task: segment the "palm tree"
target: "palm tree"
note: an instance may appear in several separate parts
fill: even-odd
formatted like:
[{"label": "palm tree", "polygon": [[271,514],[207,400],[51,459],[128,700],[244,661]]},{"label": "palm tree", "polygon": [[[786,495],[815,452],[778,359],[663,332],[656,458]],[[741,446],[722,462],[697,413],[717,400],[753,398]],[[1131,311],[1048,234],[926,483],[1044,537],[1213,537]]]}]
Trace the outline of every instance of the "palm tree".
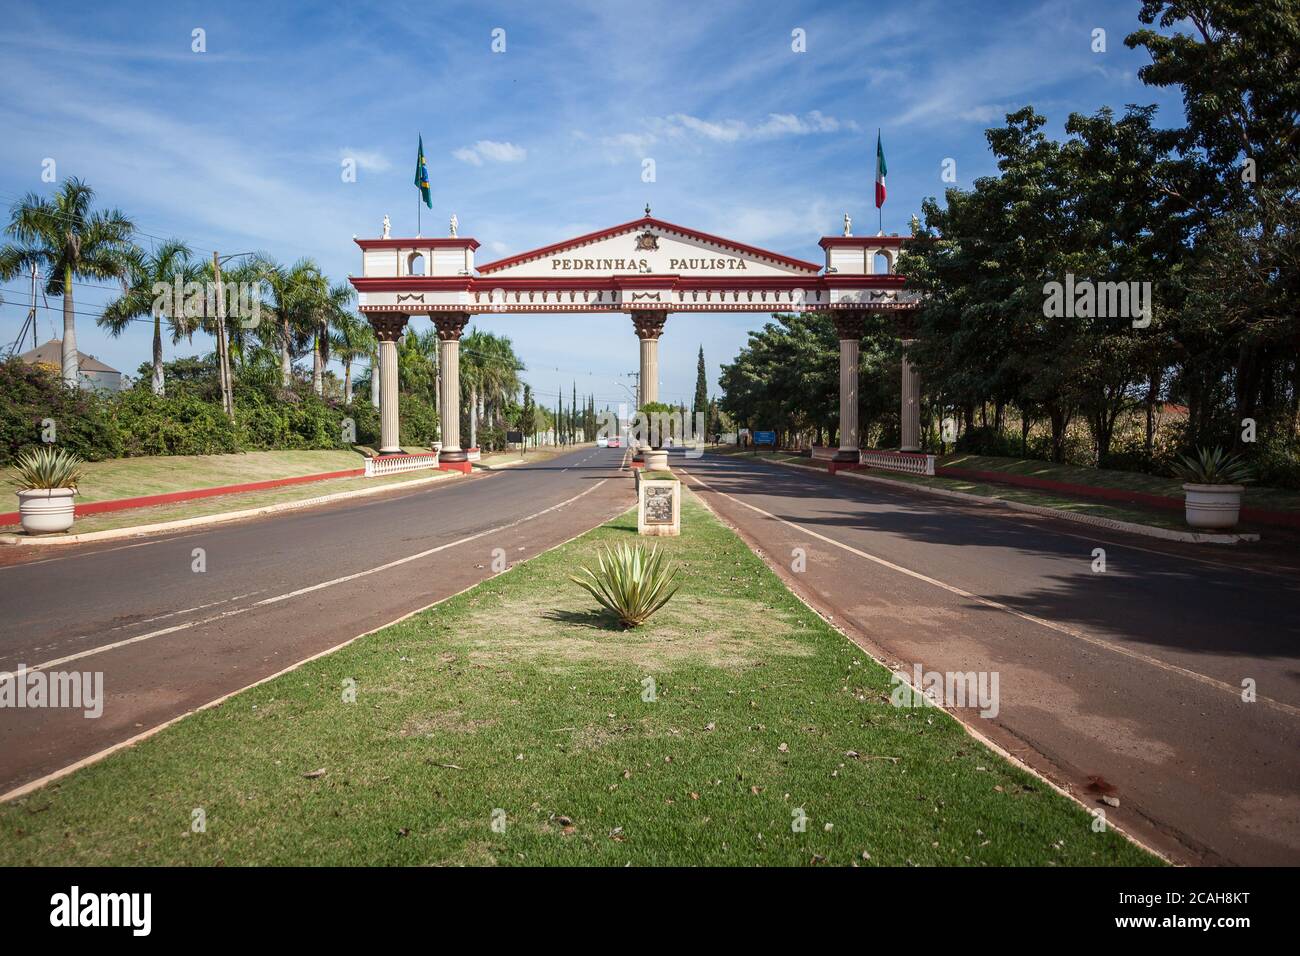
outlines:
[{"label": "palm tree", "polygon": [[190,249],[183,241],[170,240],[148,255],[137,249],[129,256],[122,294],[107,305],[96,321],[116,338],[136,319],[146,316],[153,316],[152,366],[152,392],[157,395],[165,395],[162,342],[162,318],[167,316],[173,343],[193,333],[192,327],[187,321],[183,299],[175,294],[177,279],[182,290],[187,282],[194,281],[195,269],[190,260]]},{"label": "palm tree", "polygon": [[11,218],[5,232],[17,241],[0,248],[0,280],[8,281],[35,264],[49,276],[45,288],[47,294],[62,297],[64,326],[61,357],[62,375],[65,384],[74,387],[79,384],[79,366],[76,342],[73,282],[75,278],[122,279],[127,275],[134,224],[118,210],[91,212],[94,191],[80,179],[68,178],[50,199],[31,192],[11,207]]},{"label": "palm tree", "polygon": [[[508,337],[490,334],[486,343],[486,356],[482,384],[485,415],[493,425],[498,424],[499,411],[502,404],[513,399],[520,389],[519,373],[524,370],[524,366],[513,351],[512,343]],[[491,415],[486,414],[491,407]]]},{"label": "palm tree", "polygon": [[294,355],[305,351],[313,329],[312,313],[316,300],[316,291],[320,270],[310,259],[301,259],[292,266],[287,268],[267,258],[260,259],[259,275],[268,288],[270,300],[267,304],[271,313],[270,338],[279,350],[281,370],[281,387],[287,389],[292,385]]},{"label": "palm tree", "polygon": [[459,372],[462,389],[467,393],[469,401],[469,443],[467,447],[473,448],[478,447],[477,426],[481,412],[479,403],[483,395],[483,389],[488,377],[489,345],[490,334],[474,328],[462,340]]},{"label": "palm tree", "polygon": [[324,397],[323,375],[328,365],[333,329],[337,329],[339,324],[348,313],[348,308],[354,297],[354,290],[348,282],[327,286],[325,278],[322,274],[313,289],[314,300],[313,305],[314,326],[313,335],[313,388],[319,396]]},{"label": "palm tree", "polygon": [[335,322],[332,346],[344,367],[344,404],[351,405],[353,400],[351,371],[353,362],[361,358],[369,356],[377,346],[373,330],[368,321],[362,319],[353,313],[345,310],[341,311]]},{"label": "palm tree", "polygon": [[439,342],[435,328],[430,327],[420,332],[408,327],[398,344],[398,385],[402,392],[415,395],[438,407],[439,398],[437,390]]}]

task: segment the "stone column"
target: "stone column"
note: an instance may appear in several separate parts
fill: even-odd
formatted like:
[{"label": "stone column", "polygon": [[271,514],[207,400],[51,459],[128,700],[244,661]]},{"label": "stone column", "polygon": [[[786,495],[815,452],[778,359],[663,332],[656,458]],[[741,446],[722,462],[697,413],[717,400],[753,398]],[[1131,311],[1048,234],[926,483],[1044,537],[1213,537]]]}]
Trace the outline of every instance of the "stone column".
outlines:
[{"label": "stone column", "polygon": [[862,314],[851,312],[836,312],[833,317],[839,339],[840,399],[839,447],[834,462],[860,463],[859,409],[859,355],[860,341],[865,327]]},{"label": "stone column", "polygon": [[398,373],[397,340],[401,335],[408,320],[408,315],[396,313],[380,313],[368,317],[378,340],[379,370],[379,398],[381,425],[380,454],[401,453],[398,399]]},{"label": "stone column", "polygon": [[667,312],[636,312],[631,315],[640,343],[640,363],[638,407],[658,400],[658,341],[667,318]]},{"label": "stone column", "polygon": [[460,398],[459,365],[459,340],[470,315],[466,313],[449,312],[432,314],[439,341],[439,414],[442,442],[440,461],[452,463],[466,462],[467,456],[460,443]]},{"label": "stone column", "polygon": [[906,356],[906,349],[916,341],[908,339],[903,341],[904,352],[901,363],[901,406],[900,411],[901,441],[900,449],[906,452],[920,450],[920,378]]}]

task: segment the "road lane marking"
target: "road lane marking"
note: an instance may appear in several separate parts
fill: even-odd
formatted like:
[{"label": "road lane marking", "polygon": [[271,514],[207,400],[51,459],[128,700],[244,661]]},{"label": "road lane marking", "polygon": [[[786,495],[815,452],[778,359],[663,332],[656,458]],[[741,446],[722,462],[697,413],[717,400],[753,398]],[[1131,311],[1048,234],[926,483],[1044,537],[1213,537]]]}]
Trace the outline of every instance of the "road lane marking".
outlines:
[{"label": "road lane marking", "polygon": [[[229,618],[263,607],[272,605],[340,584],[346,583],[394,568],[489,535],[504,531],[542,516],[574,502],[599,488],[610,479],[605,478],[571,498],[522,518],[375,567],[266,598],[249,605],[100,646],[26,667],[27,672],[34,672],[127,646]],[[13,672],[0,672],[0,681],[13,679]]]},{"label": "road lane marking", "polygon": [[[108,628],[109,633],[151,623],[171,617],[203,610],[255,595],[261,591],[248,592],[198,606],[157,615],[153,617],[118,625]],[[83,634],[72,637],[57,639],[48,644],[34,646],[28,649],[32,653],[54,647],[60,644],[80,642],[96,635]],[[8,660],[14,657],[20,656],[22,651],[0,655],[0,661]],[[0,680],[4,680],[5,672],[0,672]]]},{"label": "road lane marking", "polygon": [[[366,637],[398,624],[472,590],[484,582],[477,581],[452,594],[447,595],[430,603],[289,665],[282,669],[204,703],[104,749],[73,762],[1,794],[0,803],[8,802],[33,792],[86,766],[94,764],[116,752],[153,736],[191,715],[213,708],[250,689],[268,683],[309,663],[332,654]],[[587,528],[533,556],[539,556],[576,540],[592,530]],[[593,527],[599,527],[625,512],[626,508],[620,506],[613,514],[598,521]],[[532,559],[524,558],[511,565],[511,569]],[[558,508],[569,502],[562,502],[552,508]]]},{"label": "road lane marking", "polygon": [[[712,487],[694,475],[687,473],[687,477],[709,491],[775,521],[795,529],[802,533],[884,567],[954,594],[1092,645],[1139,661],[1164,671],[1184,677],[1230,694],[1240,700],[1241,688],[1178,665],[1164,661],[1139,651],[1119,645],[1068,626],[1024,612],[997,601],[992,600],[873,555],[788,520]],[[1257,700],[1291,716],[1300,716],[1300,708],[1257,694]]]}]

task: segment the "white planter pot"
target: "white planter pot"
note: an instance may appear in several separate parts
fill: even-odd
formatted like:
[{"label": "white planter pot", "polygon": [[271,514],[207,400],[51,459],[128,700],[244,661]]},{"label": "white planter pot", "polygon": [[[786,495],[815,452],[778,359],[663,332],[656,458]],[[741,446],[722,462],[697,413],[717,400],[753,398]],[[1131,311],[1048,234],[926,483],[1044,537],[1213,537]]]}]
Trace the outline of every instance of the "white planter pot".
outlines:
[{"label": "white planter pot", "polygon": [[668,461],[668,453],[666,449],[647,449],[645,452],[645,467],[647,471],[665,471],[669,470]]},{"label": "white planter pot", "polygon": [[72,526],[74,519],[74,501],[75,489],[68,488],[32,489],[18,492],[21,527],[29,534],[44,534],[65,532]]},{"label": "white planter pot", "polygon": [[1188,525],[1194,528],[1211,529],[1226,529],[1235,527],[1239,519],[1242,495],[1245,489],[1243,485],[1222,485],[1184,484],[1185,498],[1185,514]]}]

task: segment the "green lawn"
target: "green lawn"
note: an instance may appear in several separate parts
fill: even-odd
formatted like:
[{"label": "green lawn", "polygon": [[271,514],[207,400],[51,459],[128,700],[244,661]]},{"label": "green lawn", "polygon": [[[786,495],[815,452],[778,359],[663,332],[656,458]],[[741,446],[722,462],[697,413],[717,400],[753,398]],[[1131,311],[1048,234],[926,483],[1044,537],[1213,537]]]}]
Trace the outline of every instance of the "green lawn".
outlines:
[{"label": "green lawn", "polygon": [[[78,504],[352,469],[363,467],[364,457],[350,451],[280,451],[208,456],[167,456],[124,459],[86,463],[87,475],[79,489]],[[341,478],[78,517],[70,534],[79,534],[139,526],[250,509],[344,492],[425,479],[438,475],[452,477],[451,473],[423,470],[375,478]],[[0,529],[5,533],[18,533],[17,523]],[[17,510],[17,498],[13,498],[13,510]]]},{"label": "green lawn", "polygon": [[[352,450],[301,450],[297,451],[266,451],[204,456],[163,456],[115,459],[85,464],[85,478],[79,486],[78,503],[85,503],[244,483],[359,468],[364,464],[363,456]],[[13,469],[4,469],[4,486],[12,486]]]},{"label": "green lawn", "polygon": [[[937,459],[936,466],[981,471],[1000,472],[1099,487],[1121,489],[1163,495],[1179,499],[1183,497],[1182,482],[1176,479],[1118,470],[1090,468],[1026,459],[956,454]],[[1300,492],[1282,489],[1248,485],[1244,500],[1245,506],[1281,510],[1300,510]]]},{"label": "green lawn", "polygon": [[[633,539],[633,512],[431,609],[179,723],[142,743],[0,809],[0,864],[282,864],[1147,865],[1159,862],[1112,831],[1093,833],[1090,814],[976,743],[943,711],[892,707],[888,673],[798,601],[741,541],[688,495],[681,538],[657,539],[684,571],[680,593],[644,629],[622,633],[567,576],[603,545]],[[206,833],[191,833],[192,811],[206,812]],[[342,699],[346,680],[356,680],[355,704]],[[794,832],[796,810],[806,815],[804,832]]]},{"label": "green lawn", "polygon": [[[257,491],[237,493],[168,504],[77,517],[69,534],[84,534],[99,531],[137,527],[178,520],[247,510],[288,502],[305,500],[338,493],[406,483],[433,478],[452,479],[456,473],[431,469],[424,469],[400,474],[371,478],[361,477],[332,479]],[[15,523],[0,530],[6,533],[22,533]]]}]

